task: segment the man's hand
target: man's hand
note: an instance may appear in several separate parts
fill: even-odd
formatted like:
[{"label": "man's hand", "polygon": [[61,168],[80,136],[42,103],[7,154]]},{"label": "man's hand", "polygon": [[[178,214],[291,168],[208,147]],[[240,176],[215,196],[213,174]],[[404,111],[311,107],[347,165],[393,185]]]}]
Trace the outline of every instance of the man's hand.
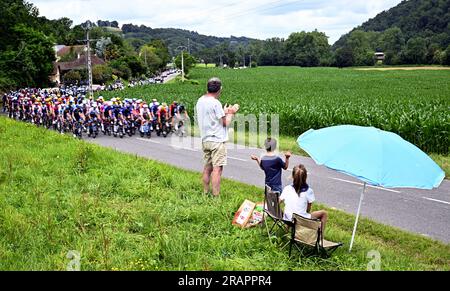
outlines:
[{"label": "man's hand", "polygon": [[289,151],[285,153],[286,160],[287,158],[288,160],[291,156],[291,152]]},{"label": "man's hand", "polygon": [[235,114],[239,111],[240,107],[238,104],[235,104],[231,106],[228,106],[228,104],[225,104],[224,109],[225,114]]},{"label": "man's hand", "polygon": [[251,155],[251,159],[257,161],[258,161],[258,157],[255,155]]}]

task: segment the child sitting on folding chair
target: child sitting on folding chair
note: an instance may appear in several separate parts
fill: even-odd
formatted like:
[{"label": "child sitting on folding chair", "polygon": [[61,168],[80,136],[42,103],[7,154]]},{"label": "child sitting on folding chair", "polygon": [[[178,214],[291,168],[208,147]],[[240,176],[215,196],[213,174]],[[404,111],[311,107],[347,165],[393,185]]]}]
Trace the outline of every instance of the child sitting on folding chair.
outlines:
[{"label": "child sitting on folding chair", "polygon": [[312,204],[315,200],[314,192],[312,188],[310,188],[306,182],[307,178],[307,169],[301,164],[293,168],[293,184],[285,187],[280,197],[280,202],[284,202],[285,206],[284,211],[284,219],[292,222],[292,214],[294,213],[309,219],[317,219],[321,220],[322,232],[324,233],[326,224],[328,217],[328,213],[324,210],[315,211],[311,213],[311,208]]},{"label": "child sitting on folding chair", "polygon": [[265,185],[269,186],[272,190],[278,192],[282,193],[282,169],[287,170],[289,166],[289,160],[291,156],[290,151],[285,154],[286,161],[283,161],[276,153],[277,143],[276,139],[271,138],[267,138],[265,142],[266,154],[260,158],[254,155],[251,156],[251,159],[256,161],[260,167],[265,173]]}]

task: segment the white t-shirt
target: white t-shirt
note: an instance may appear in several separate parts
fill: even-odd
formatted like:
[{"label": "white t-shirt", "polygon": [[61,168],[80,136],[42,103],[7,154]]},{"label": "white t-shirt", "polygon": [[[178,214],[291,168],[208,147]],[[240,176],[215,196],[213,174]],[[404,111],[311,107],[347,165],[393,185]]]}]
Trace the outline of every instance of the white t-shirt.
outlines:
[{"label": "white t-shirt", "polygon": [[196,112],[202,140],[202,142],[207,142],[207,141],[220,143],[228,141],[228,134],[227,129],[224,125],[223,127],[222,118],[226,115],[219,100],[213,97],[202,96],[198,101],[196,107]]},{"label": "white t-shirt", "polygon": [[311,214],[307,213],[307,209],[308,203],[313,203],[315,200],[314,191],[309,187],[307,191],[299,193],[300,195],[297,194],[292,184],[284,188],[282,193],[279,199],[285,202],[284,219],[290,221],[292,220],[292,214],[295,213],[299,215],[309,219],[311,218]]}]

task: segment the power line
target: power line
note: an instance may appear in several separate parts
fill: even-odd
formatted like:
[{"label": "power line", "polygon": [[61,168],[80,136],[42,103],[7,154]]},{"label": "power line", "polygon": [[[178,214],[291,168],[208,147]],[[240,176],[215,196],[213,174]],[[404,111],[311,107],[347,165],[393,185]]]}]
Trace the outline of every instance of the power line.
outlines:
[{"label": "power line", "polygon": [[249,15],[256,12],[263,12],[268,11],[273,9],[277,9],[282,7],[294,4],[299,2],[303,2],[301,0],[295,1],[291,1],[287,3],[282,3],[279,5],[271,6],[273,5],[282,2],[286,2],[282,0],[278,1],[277,1],[270,3],[268,3],[257,8],[248,10],[234,15],[230,15],[230,16],[223,19],[224,20],[228,20],[237,18],[242,16]]}]

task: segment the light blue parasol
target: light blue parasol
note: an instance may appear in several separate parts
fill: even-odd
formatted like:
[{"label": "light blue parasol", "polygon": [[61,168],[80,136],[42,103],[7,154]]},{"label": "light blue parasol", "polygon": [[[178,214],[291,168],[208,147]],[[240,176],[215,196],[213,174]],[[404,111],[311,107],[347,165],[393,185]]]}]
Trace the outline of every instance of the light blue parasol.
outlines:
[{"label": "light blue parasol", "polygon": [[431,189],[439,187],[445,176],[444,171],[426,154],[414,145],[402,139],[399,135],[372,127],[365,127],[349,125],[343,125],[314,130],[310,130],[302,134],[297,141],[298,145],[309,154],[316,163],[357,178],[365,182],[361,195],[355,224],[350,245],[351,251],[353,243],[365,190],[366,184],[388,188],[408,188]]}]

